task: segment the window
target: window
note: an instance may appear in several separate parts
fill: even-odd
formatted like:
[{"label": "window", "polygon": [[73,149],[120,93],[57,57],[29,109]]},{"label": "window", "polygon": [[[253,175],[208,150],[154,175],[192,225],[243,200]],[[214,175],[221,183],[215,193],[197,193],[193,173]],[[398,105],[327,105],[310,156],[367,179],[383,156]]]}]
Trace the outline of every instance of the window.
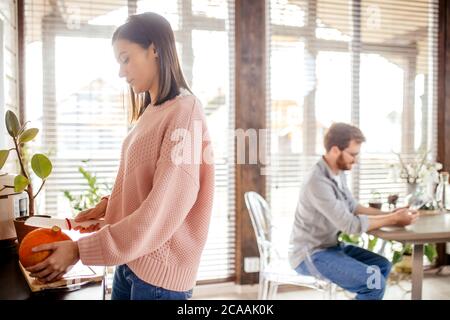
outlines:
[{"label": "window", "polygon": [[[10,110],[18,114],[19,105],[18,88],[18,49],[17,44],[18,34],[16,14],[17,10],[17,1],[2,1],[0,7],[0,117],[0,149],[8,149],[13,147],[13,143],[5,127],[4,117],[7,110]],[[10,156],[9,159],[3,167],[2,171],[10,173],[16,173],[17,169],[13,156]]]},{"label": "window", "polygon": [[[0,17],[0,113],[2,122],[3,122],[3,118],[6,111],[4,109],[4,105],[5,101],[4,96],[4,76],[5,78],[3,67],[4,63],[3,56],[4,47],[3,40],[3,21]],[[6,131],[4,131],[4,125],[0,126],[0,150],[5,148],[6,147],[5,143],[5,139]]]},{"label": "window", "polygon": [[276,223],[280,226],[276,235],[281,243],[288,242],[302,179],[323,153],[323,135],[331,123],[341,121],[355,124],[361,128],[367,139],[363,147],[359,165],[347,176],[354,195],[361,203],[367,203],[373,190],[379,191],[385,199],[389,193],[398,193],[404,197],[407,185],[402,181],[394,181],[389,177],[387,163],[395,160],[394,150],[407,157],[424,147],[436,156],[436,111],[437,39],[438,1],[364,1],[342,1],[328,0],[304,1],[270,0],[268,27],[269,33],[269,76],[270,100],[268,104],[269,121],[268,126],[271,130],[271,166],[268,178],[268,193]]},{"label": "window", "polygon": [[[234,277],[234,210],[233,163],[229,161],[234,153],[232,139],[228,134],[234,127],[233,85],[234,59],[234,2],[209,0],[193,1],[153,0],[138,1],[114,0],[98,2],[90,0],[51,1],[47,0],[25,0],[26,61],[26,92],[27,118],[41,127],[40,146],[45,152],[49,152],[55,168],[45,188],[45,194],[40,195],[39,210],[52,215],[67,215],[70,209],[62,191],[67,190],[77,194],[87,187],[77,169],[83,160],[89,160],[89,169],[97,174],[100,183],[113,183],[118,165],[121,144],[129,129],[127,117],[127,89],[118,75],[118,67],[111,48],[111,36],[116,27],[124,22],[129,13],[151,11],[161,14],[167,18],[174,30],[183,70],[192,89],[202,102],[208,122],[216,159],[216,194],[209,236],[200,266],[198,280],[224,280]],[[211,77],[212,65],[215,77]]]}]

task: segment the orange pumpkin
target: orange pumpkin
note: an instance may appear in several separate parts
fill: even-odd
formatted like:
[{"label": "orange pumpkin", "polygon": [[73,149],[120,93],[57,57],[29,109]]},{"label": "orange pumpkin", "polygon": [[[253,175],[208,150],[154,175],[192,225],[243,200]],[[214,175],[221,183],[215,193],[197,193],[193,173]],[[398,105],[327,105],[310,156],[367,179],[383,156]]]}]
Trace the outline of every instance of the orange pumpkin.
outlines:
[{"label": "orange pumpkin", "polygon": [[46,259],[52,252],[49,250],[37,252],[32,252],[32,248],[44,244],[56,242],[60,241],[71,240],[71,239],[68,235],[61,231],[60,227],[54,226],[50,229],[46,228],[40,228],[33,231],[27,234],[23,239],[20,245],[19,250],[19,259],[22,265],[26,268],[34,265]]}]

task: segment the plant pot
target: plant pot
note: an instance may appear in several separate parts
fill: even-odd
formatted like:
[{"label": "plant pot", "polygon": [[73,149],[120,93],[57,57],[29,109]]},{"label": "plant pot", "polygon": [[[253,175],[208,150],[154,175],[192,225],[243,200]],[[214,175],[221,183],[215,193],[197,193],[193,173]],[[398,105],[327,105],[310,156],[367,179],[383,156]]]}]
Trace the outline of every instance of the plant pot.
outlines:
[{"label": "plant pot", "polygon": [[[19,245],[24,237],[30,232],[39,228],[40,227],[34,227],[25,225],[25,221],[31,216],[24,216],[22,217],[18,217],[14,219],[14,224],[17,236],[17,240]],[[46,215],[34,215],[34,217],[43,217],[50,218],[50,216]]]},{"label": "plant pot", "polygon": [[410,255],[403,255],[402,260],[395,264],[394,269],[396,272],[400,273],[404,273],[411,274],[412,272],[412,256]]},{"label": "plant pot", "polygon": [[380,202],[369,202],[368,205],[369,203],[369,207],[375,208],[377,209],[381,209],[382,207],[382,203]]}]

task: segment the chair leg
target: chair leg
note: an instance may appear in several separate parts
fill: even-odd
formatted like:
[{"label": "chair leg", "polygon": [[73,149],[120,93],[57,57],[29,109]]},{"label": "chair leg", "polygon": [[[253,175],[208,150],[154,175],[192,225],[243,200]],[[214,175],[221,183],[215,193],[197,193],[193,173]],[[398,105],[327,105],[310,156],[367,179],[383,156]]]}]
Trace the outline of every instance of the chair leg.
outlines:
[{"label": "chair leg", "polygon": [[384,255],[384,252],[387,242],[386,240],[382,240],[382,245],[380,249],[378,250],[378,254],[380,255]]},{"label": "chair leg", "polygon": [[263,285],[264,279],[262,275],[260,273],[259,277],[258,294],[257,298],[258,300],[262,300],[263,290]]},{"label": "chair leg", "polygon": [[257,300],[262,300],[262,289],[260,284],[258,287]]},{"label": "chair leg", "polygon": [[260,276],[258,292],[258,300],[266,300],[267,298],[267,292],[269,288],[269,281],[262,276]]},{"label": "chair leg", "polygon": [[278,283],[272,282],[271,282],[269,287],[268,294],[268,300],[274,300],[276,296],[278,287]]},{"label": "chair leg", "polygon": [[262,300],[263,292],[263,286],[264,278],[262,274],[260,272],[259,279],[258,294],[257,298],[258,300]]},{"label": "chair leg", "polygon": [[335,300],[336,286],[334,283],[330,282],[329,283],[325,289],[324,292],[324,299],[327,300]]}]

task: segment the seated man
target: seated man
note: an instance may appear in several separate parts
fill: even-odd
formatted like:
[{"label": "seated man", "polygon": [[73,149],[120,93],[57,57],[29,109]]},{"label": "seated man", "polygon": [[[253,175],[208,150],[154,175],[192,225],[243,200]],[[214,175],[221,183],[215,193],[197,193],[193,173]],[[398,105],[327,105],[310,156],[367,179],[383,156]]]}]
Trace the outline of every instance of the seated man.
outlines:
[{"label": "seated man", "polygon": [[[335,123],[329,129],[324,137],[325,154],[306,177],[301,189],[291,236],[289,256],[290,264],[299,274],[310,275],[310,270],[305,262],[306,250],[310,251],[314,266],[321,275],[346,290],[357,293],[356,299],[382,299],[384,294],[386,281],[392,265],[386,258],[359,247],[338,242],[338,233],[358,234],[385,226],[392,225],[404,226],[413,223],[417,217],[417,213],[411,213],[405,208],[398,209],[391,213],[383,212],[377,209],[364,207],[356,202],[347,186],[344,171],[351,170],[356,161],[365,138],[359,128],[343,123]],[[372,282],[370,276],[376,275],[378,271],[378,279]]]}]

